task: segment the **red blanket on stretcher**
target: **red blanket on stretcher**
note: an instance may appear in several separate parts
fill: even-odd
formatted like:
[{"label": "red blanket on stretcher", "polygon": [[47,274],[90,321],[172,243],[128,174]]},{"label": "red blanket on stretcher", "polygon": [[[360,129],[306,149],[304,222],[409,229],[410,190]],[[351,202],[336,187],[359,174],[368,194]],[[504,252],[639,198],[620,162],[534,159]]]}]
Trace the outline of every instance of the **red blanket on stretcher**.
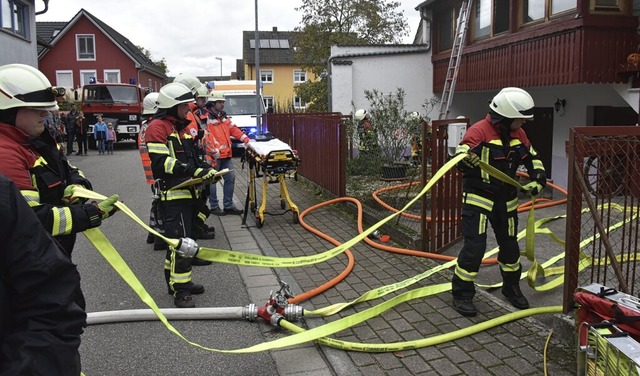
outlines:
[{"label": "red blanket on stretcher", "polygon": [[[620,329],[629,333],[635,340],[640,342],[640,307],[634,303],[634,299],[624,300],[624,302],[618,302],[611,299],[612,295],[617,297],[627,294],[622,294],[613,289],[602,288],[600,292],[596,293],[589,291],[579,290],[574,293],[574,299],[580,306],[576,313],[576,321],[578,329],[581,323],[597,324],[606,321],[613,323]],[[581,337],[581,344],[583,342]]]}]

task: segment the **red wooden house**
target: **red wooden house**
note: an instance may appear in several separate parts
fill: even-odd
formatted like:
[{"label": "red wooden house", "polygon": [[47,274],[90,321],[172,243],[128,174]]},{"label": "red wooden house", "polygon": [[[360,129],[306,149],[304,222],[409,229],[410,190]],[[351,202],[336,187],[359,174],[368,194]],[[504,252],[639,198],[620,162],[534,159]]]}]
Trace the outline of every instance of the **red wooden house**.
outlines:
[{"label": "red wooden house", "polygon": [[102,21],[82,8],[69,22],[36,22],[38,36],[49,43],[52,47],[41,47],[38,54],[39,68],[55,86],[77,89],[92,80],[99,82],[134,83],[151,91],[157,91],[165,84],[167,77],[151,60],[147,58],[135,44]]}]

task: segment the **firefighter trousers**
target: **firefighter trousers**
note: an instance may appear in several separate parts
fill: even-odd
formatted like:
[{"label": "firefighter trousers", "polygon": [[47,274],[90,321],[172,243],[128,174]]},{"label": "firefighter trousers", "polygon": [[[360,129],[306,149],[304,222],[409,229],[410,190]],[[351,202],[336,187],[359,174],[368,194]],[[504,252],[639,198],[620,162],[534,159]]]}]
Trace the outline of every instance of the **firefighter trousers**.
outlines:
[{"label": "firefighter trousers", "polygon": [[452,293],[455,298],[471,300],[475,294],[475,280],[481,264],[486,249],[487,235],[487,222],[492,226],[499,249],[498,258],[502,278],[505,285],[519,284],[520,273],[520,251],[516,236],[518,223],[517,210],[507,211],[507,203],[495,201],[491,212],[469,204],[463,204],[462,215],[462,232],[464,244],[459,254],[456,267],[452,281]]},{"label": "firefighter trousers", "polygon": [[[185,237],[192,237],[192,228],[195,215],[197,213],[198,201],[195,199],[178,199],[176,200],[161,200],[159,203],[161,207],[164,224],[164,233],[166,237],[177,239]],[[165,273],[165,278],[170,289],[174,292],[174,296],[179,297],[189,294],[189,287],[192,277],[192,259],[188,258],[182,257],[169,246],[166,253],[164,269]]]}]

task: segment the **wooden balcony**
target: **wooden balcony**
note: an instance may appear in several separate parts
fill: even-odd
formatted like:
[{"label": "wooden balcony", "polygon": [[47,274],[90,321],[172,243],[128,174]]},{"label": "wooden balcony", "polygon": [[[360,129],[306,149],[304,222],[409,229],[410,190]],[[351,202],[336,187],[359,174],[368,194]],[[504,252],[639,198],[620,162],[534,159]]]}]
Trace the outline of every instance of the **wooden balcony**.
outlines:
[{"label": "wooden balcony", "polygon": [[[627,16],[591,15],[584,18],[573,18],[525,28],[515,33],[503,35],[465,46],[456,85],[456,91],[473,91],[496,90],[506,86],[532,87],[539,86],[565,85],[583,83],[617,83],[626,82],[628,75],[620,74],[621,64],[625,63],[629,53],[637,52],[640,44],[640,37],[636,30],[638,23],[636,17]],[[434,68],[433,92],[442,92],[450,56],[450,50],[432,56]]]}]

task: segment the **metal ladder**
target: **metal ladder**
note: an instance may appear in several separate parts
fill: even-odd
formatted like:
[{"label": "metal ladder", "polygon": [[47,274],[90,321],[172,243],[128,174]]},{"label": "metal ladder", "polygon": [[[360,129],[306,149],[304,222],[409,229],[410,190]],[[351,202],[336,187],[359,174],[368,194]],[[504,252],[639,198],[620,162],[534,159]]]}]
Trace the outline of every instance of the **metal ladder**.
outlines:
[{"label": "metal ladder", "polygon": [[462,54],[462,50],[465,40],[469,22],[469,17],[473,0],[463,0],[456,26],[456,33],[452,49],[443,91],[440,103],[439,115],[438,119],[441,120],[447,116],[454,92],[457,79]]}]

